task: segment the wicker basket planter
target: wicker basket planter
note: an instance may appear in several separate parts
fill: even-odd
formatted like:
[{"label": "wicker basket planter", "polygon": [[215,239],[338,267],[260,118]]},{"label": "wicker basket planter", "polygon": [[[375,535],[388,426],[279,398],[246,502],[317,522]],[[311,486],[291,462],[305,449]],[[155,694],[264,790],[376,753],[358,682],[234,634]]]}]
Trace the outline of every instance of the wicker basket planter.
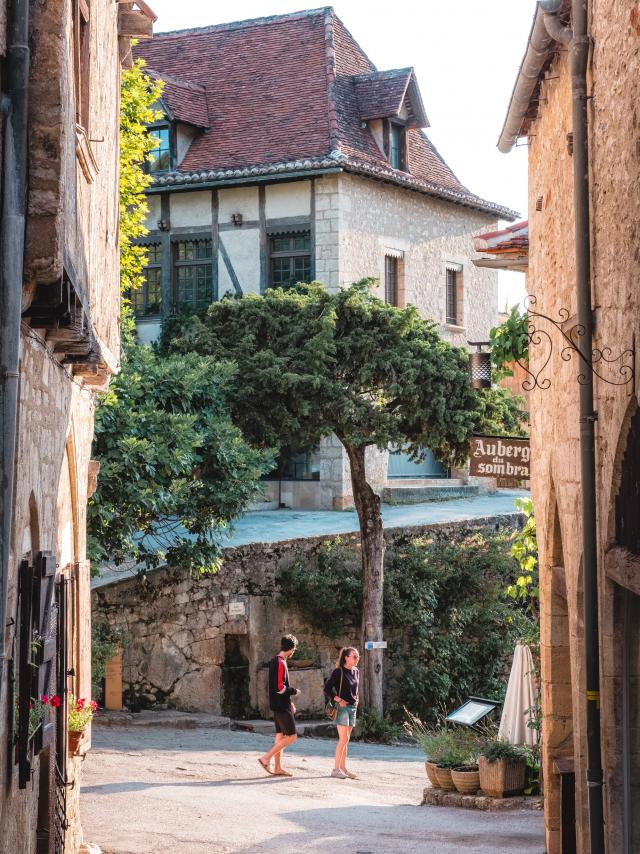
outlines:
[{"label": "wicker basket planter", "polygon": [[435,789],[440,787],[437,776],[436,771],[437,764],[426,760],[425,765],[426,773],[427,777]]},{"label": "wicker basket planter", "polygon": [[438,787],[448,791],[455,791],[455,786],[452,779],[451,768],[444,768],[436,766],[435,772],[438,782]]},{"label": "wicker basket planter", "polygon": [[497,798],[502,798],[522,794],[525,784],[526,766],[524,760],[507,761],[502,758],[491,763],[484,757],[479,756],[479,779],[480,787],[486,796]]},{"label": "wicker basket planter", "polygon": [[480,787],[480,779],[479,770],[477,769],[452,769],[451,774],[455,789],[462,794],[470,794],[475,795]]}]

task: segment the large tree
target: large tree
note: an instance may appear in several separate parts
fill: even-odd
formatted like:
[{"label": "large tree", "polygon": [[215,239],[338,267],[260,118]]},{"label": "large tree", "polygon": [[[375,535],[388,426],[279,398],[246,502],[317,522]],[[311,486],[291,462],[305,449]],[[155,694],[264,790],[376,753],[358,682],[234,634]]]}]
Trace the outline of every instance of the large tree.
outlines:
[{"label": "large tree", "polygon": [[[350,463],[353,494],[361,531],[363,588],[362,641],[383,639],[383,573],[384,541],[380,499],[368,481],[365,459],[367,447],[403,446],[418,456],[427,447],[445,465],[462,464],[467,456],[469,439],[478,420],[478,400],[468,381],[466,352],[441,340],[433,323],[422,320],[414,306],[399,310],[373,297],[369,279],[333,294],[317,283],[286,290],[271,289],[262,297],[229,298],[213,304],[204,319],[190,318],[173,336],[170,347],[183,353],[191,350],[233,360],[239,369],[229,397],[233,417],[251,443],[260,447],[310,447],[333,432],[344,447]],[[365,652],[363,664],[363,695],[366,704],[382,712],[382,651]]]}]

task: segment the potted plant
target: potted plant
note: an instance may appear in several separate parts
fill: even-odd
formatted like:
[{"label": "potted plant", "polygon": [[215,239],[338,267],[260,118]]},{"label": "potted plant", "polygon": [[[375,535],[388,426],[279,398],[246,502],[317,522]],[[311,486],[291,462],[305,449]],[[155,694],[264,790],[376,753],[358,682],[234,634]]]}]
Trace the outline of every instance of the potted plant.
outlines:
[{"label": "potted plant", "polygon": [[478,738],[475,732],[465,727],[456,727],[448,731],[450,741],[448,746],[440,756],[436,772],[440,787],[450,791],[458,790],[463,793],[476,792],[479,786],[479,779],[477,765]]},{"label": "potted plant", "polygon": [[486,796],[500,798],[522,794],[525,785],[526,757],[523,748],[498,739],[491,739],[485,743],[480,752],[479,761],[480,787]]},{"label": "potted plant", "polygon": [[69,751],[72,755],[77,753],[86,728],[90,723],[97,709],[97,703],[94,701],[89,701],[83,698],[77,699],[72,695],[70,695],[68,709],[68,739]]},{"label": "potted plant", "polygon": [[436,788],[440,786],[437,774],[437,766],[440,762],[442,757],[450,746],[451,739],[449,731],[445,729],[437,729],[429,730],[425,729],[421,732],[415,732],[414,735],[419,745],[423,750],[426,756],[425,767],[427,776],[432,785]]},{"label": "potted plant", "polygon": [[295,669],[310,667],[315,663],[315,654],[309,645],[307,645],[305,641],[300,641],[294,653],[289,660],[289,666]]}]

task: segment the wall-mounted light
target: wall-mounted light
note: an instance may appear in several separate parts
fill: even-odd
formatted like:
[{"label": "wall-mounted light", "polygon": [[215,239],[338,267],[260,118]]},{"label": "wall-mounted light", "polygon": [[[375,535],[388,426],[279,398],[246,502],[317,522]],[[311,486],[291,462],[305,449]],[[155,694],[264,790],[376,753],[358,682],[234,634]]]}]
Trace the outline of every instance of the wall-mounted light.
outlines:
[{"label": "wall-mounted light", "polygon": [[163,219],[158,219],[157,224],[158,230],[163,231],[168,231],[169,229],[169,224],[167,221]]},{"label": "wall-mounted light", "polygon": [[471,386],[476,389],[484,389],[491,388],[492,383],[491,378],[491,356],[490,352],[482,352],[482,346],[489,346],[489,342],[467,342],[472,346],[476,346],[478,351],[470,353],[469,358],[469,370],[471,382]]},{"label": "wall-mounted light", "polygon": [[242,213],[234,213],[232,214],[231,215],[231,221],[234,225],[235,226],[241,226],[243,222],[243,217]]}]

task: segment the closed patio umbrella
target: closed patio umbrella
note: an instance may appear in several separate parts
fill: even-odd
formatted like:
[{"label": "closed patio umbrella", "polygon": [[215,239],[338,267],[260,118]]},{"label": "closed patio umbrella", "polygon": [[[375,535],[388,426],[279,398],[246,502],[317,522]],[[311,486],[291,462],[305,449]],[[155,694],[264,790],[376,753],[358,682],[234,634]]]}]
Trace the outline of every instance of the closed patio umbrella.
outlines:
[{"label": "closed patio umbrella", "polygon": [[515,745],[524,745],[535,746],[538,741],[538,731],[526,725],[533,716],[533,712],[528,711],[537,705],[538,695],[533,658],[529,646],[522,644],[518,644],[515,649],[499,728],[498,737]]}]

